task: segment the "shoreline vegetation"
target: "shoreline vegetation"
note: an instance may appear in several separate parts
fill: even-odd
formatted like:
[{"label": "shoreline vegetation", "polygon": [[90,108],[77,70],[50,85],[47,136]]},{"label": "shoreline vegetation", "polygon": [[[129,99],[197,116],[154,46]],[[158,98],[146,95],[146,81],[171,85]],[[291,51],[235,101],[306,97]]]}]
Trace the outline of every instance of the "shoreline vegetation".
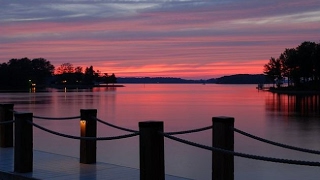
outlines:
[{"label": "shoreline vegetation", "polygon": [[18,88],[4,88],[2,85],[0,88],[0,92],[29,92],[33,88],[38,92],[43,91],[47,88],[51,88],[62,89],[66,88],[69,89],[88,89],[96,87],[104,87],[111,88],[122,87],[126,86],[122,84],[204,84],[202,85],[209,84],[257,84],[262,82],[266,82],[266,76],[262,74],[236,74],[238,75],[225,76],[218,78],[214,78],[206,80],[201,79],[199,80],[192,80],[179,78],[169,77],[118,77],[116,82],[112,84],[108,83],[93,83],[89,84],[71,83],[50,83],[42,85],[37,84],[33,86],[21,88],[17,87]]},{"label": "shoreline vegetation", "polygon": [[[179,78],[167,77],[121,77],[117,78],[117,82],[113,84],[99,83],[101,84],[57,84],[37,85],[33,87],[27,88],[21,88],[9,89],[1,87],[0,89],[0,93],[19,92],[48,92],[47,88],[60,89],[91,89],[95,87],[104,87],[109,88],[126,87],[122,84],[204,84],[230,84],[249,84],[258,85],[257,88],[259,90],[263,90],[268,91],[273,93],[284,94],[303,94],[307,95],[316,94],[320,94],[320,90],[316,89],[312,90],[310,89],[291,87],[277,87],[270,81],[266,75],[262,74],[234,74],[236,75],[224,76],[218,78],[214,78],[206,80],[191,80]],[[264,88],[259,88],[259,85],[267,85],[267,87],[261,86]]]},{"label": "shoreline vegetation", "polygon": [[[286,49],[278,58],[271,57],[268,63],[265,64],[263,74],[238,74],[203,80],[192,80],[170,77],[118,77],[113,73],[103,73],[98,70],[94,70],[93,65],[85,68],[79,66],[75,67],[70,63],[62,63],[59,67],[55,68],[50,62],[43,58],[29,59],[27,57],[19,59],[12,59],[5,63],[0,64],[0,92],[13,90],[14,91],[19,91],[23,90],[32,91],[43,89],[47,87],[54,88],[86,89],[96,87],[108,87],[106,88],[125,87],[121,84],[137,83],[144,84],[158,83],[169,84],[257,84],[257,90],[268,90],[273,93],[298,94],[320,94],[320,43],[311,42],[305,41],[295,48]],[[272,84],[272,87],[265,88],[263,84]]]},{"label": "shoreline vegetation", "polygon": [[[271,57],[268,63],[264,65],[264,73],[273,83],[273,87],[268,89],[270,92],[286,94],[320,94],[320,43],[305,41],[295,48],[290,48],[286,49],[280,54],[278,58]],[[258,84],[258,88],[263,86],[259,85]]]}]

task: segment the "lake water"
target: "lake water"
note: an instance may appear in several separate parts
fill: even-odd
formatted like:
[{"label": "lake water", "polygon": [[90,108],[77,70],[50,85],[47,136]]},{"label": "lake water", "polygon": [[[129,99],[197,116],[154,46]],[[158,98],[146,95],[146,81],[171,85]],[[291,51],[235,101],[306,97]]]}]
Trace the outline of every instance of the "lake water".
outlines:
[{"label": "lake water", "polygon": [[[98,109],[98,118],[123,127],[134,129],[138,129],[138,122],[151,120],[164,121],[164,131],[177,131],[198,128],[211,125],[213,116],[230,116],[235,118],[235,127],[246,132],[268,139],[287,144],[316,150],[320,150],[320,96],[295,96],[279,95],[257,90],[254,85],[178,84],[125,84],[126,87],[116,88],[95,88],[91,90],[79,90],[73,91],[52,89],[48,92],[34,93],[0,93],[0,103],[15,103],[15,111],[32,112],[37,116],[56,117],[78,116],[81,109]],[[198,180],[211,179],[211,152],[186,145],[165,138],[165,161],[166,173]],[[320,175],[319,167],[300,166],[252,160],[239,157],[235,157],[235,179],[239,180],[256,179],[264,180],[277,179],[285,180],[298,179],[319,179]],[[139,168],[139,143],[138,136],[126,139],[110,141],[99,141],[97,147],[97,161],[107,162],[130,167]],[[272,157],[320,162],[320,156],[288,150],[258,142],[235,133],[235,151],[251,154]],[[77,157],[79,157],[79,141],[55,136],[34,128],[34,149]],[[54,121],[34,119],[35,123],[56,131],[72,135],[80,136],[79,120]],[[211,130],[202,132],[178,136],[195,142],[211,146]],[[98,137],[121,135],[128,133],[113,129],[102,124],[98,123]]]}]

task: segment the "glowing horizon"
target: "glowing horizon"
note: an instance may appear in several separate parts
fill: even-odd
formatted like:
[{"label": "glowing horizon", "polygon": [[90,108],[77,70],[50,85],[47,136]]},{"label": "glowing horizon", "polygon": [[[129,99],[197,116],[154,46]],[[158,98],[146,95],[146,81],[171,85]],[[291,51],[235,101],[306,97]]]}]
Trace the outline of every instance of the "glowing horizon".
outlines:
[{"label": "glowing horizon", "polygon": [[277,57],[287,48],[294,48],[304,41],[311,41],[318,42],[320,38],[320,2],[309,0],[302,2],[295,0],[289,2],[265,1],[252,2],[248,0],[224,2],[216,1],[195,0],[181,1],[177,0],[169,1],[164,0],[150,1],[121,1],[104,0],[92,2],[85,0],[80,2],[59,0],[49,3],[36,0],[31,0],[27,2],[19,2],[3,1],[0,7],[0,40],[1,44],[0,63],[5,62],[13,58],[45,58],[57,67],[63,63],[70,63],[76,66],[88,67],[92,65],[95,70],[110,74],[114,73],[119,77],[177,77],[191,79],[207,79],[234,74],[263,74],[263,65],[267,63],[270,57]]}]

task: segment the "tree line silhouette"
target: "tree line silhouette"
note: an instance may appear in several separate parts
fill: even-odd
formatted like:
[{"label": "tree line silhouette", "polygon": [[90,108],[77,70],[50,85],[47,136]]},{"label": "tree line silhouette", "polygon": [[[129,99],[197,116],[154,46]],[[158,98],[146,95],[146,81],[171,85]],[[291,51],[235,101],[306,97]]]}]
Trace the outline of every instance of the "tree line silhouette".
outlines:
[{"label": "tree line silhouette", "polygon": [[106,83],[104,84],[116,83],[117,81],[115,74],[109,75],[106,73],[101,73],[99,70],[95,71],[92,66],[86,67],[84,73],[82,66],[75,67],[70,63],[64,63],[59,66],[55,72],[55,68],[50,62],[43,58],[29,59],[25,57],[20,59],[12,59],[5,63],[0,64],[0,89],[23,89],[32,87],[37,86],[37,87],[58,86],[83,86],[90,87],[97,83]]},{"label": "tree line silhouette", "polygon": [[84,72],[83,73],[83,68],[79,66],[75,67],[70,63],[63,63],[57,68],[56,73],[54,80],[55,84],[64,85],[82,85],[91,86],[95,84],[96,83],[113,84],[117,82],[117,79],[114,73],[110,75],[107,73],[101,73],[99,70],[95,71],[92,66],[88,67],[86,67]]},{"label": "tree line silhouette", "polygon": [[295,48],[291,48],[285,49],[283,53],[282,52],[278,58],[271,57],[268,63],[264,65],[264,72],[279,88],[285,78],[288,82],[288,86],[297,89],[320,89],[320,43],[305,41]]}]

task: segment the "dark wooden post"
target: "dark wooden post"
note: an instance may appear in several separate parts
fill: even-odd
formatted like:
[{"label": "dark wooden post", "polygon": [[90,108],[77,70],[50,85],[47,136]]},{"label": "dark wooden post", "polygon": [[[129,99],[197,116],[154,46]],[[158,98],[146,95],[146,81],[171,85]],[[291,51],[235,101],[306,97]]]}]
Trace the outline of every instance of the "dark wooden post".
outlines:
[{"label": "dark wooden post", "polygon": [[23,173],[32,172],[33,168],[33,128],[31,124],[26,121],[32,121],[33,114],[31,113],[15,113],[15,138],[14,159],[14,171],[16,172]]},{"label": "dark wooden post", "polygon": [[[12,121],[13,119],[13,104],[0,104],[0,142],[0,147],[5,147],[3,148],[9,147],[13,147],[13,123],[6,123],[4,122]],[[1,123],[5,123],[3,124],[1,124]]]},{"label": "dark wooden post", "polygon": [[164,180],[165,178],[164,173],[165,175],[164,156],[164,140],[163,136],[158,132],[163,132],[163,122],[153,121],[148,121],[146,122],[139,122],[140,140],[140,180]]},{"label": "dark wooden post", "polygon": [[[97,115],[97,110],[95,109],[81,109],[80,112],[81,116],[80,123],[80,131],[81,137],[92,137],[96,138],[97,136],[97,121],[93,118],[98,116]],[[80,140],[80,163],[88,164],[92,164],[96,163],[96,140]]]},{"label": "dark wooden post", "polygon": [[[212,118],[213,126],[212,141],[213,147],[215,147],[232,151],[234,151],[234,129],[233,131],[234,123],[234,118],[230,117],[214,117]],[[212,154],[212,179],[215,180],[233,180],[234,178],[234,156],[218,152],[213,151]]]}]

